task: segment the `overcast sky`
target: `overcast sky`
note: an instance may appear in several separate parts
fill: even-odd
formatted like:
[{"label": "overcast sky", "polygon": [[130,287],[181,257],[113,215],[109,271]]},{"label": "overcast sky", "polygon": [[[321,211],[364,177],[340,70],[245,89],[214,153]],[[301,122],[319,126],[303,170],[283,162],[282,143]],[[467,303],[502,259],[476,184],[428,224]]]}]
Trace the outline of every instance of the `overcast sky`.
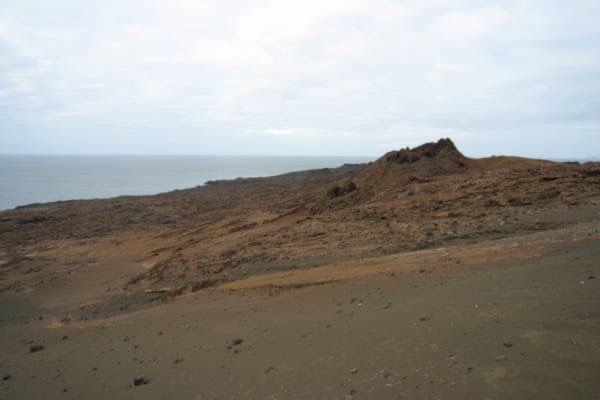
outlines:
[{"label": "overcast sky", "polygon": [[400,1],[364,0],[242,1],[150,0],[88,1],[0,0],[0,153],[205,154],[354,155],[378,156],[388,151],[450,136],[466,155],[477,157],[504,154],[551,158],[600,157],[600,1],[458,1],[438,0]]}]

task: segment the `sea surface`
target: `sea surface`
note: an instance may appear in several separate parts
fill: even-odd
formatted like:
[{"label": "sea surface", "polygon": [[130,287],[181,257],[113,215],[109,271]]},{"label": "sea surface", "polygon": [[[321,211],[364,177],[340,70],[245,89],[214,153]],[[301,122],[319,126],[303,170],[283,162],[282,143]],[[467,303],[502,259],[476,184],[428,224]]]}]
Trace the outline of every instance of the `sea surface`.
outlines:
[{"label": "sea surface", "polygon": [[362,163],[372,161],[372,158],[360,157],[287,157],[235,156],[88,156],[0,155],[0,211],[23,205],[63,200],[107,198],[123,195],[146,195],[199,186],[210,180],[271,176],[294,171],[322,168],[333,168],[348,163]]}]

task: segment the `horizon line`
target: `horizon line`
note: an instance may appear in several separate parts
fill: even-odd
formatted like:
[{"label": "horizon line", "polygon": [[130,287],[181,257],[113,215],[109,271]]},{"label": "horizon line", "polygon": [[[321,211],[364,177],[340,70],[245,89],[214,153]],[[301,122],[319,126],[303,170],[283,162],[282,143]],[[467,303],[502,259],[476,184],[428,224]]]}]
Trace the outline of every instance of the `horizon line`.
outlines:
[{"label": "horizon line", "polygon": [[[347,155],[321,154],[224,154],[197,154],[175,153],[162,154],[160,153],[0,153],[0,157],[5,156],[36,156],[59,157],[156,157],[248,157],[257,158],[264,157],[283,158],[287,157],[310,158],[319,158],[323,157],[340,158],[367,158],[375,160],[386,154],[374,155],[359,155],[355,154]],[[475,159],[497,157],[514,157],[563,162],[573,161],[600,162],[600,156],[590,156],[576,157],[563,156],[561,157],[540,157],[511,154],[492,154],[485,156],[475,156],[465,155],[466,157]]]}]

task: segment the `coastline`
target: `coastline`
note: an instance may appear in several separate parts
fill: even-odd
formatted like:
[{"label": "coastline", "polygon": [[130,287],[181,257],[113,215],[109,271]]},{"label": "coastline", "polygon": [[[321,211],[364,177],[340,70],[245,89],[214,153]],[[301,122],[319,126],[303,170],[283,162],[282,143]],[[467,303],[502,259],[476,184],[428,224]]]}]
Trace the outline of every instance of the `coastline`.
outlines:
[{"label": "coastline", "polygon": [[200,186],[209,181],[247,177],[265,177],[303,170],[323,168],[335,168],[347,163],[372,161],[369,157],[347,156],[298,156],[294,157],[272,156],[194,156],[90,155],[86,156],[68,155],[0,155],[0,182],[4,189],[0,195],[0,212],[32,204],[61,201],[105,199],[123,196],[143,196],[159,194],[175,190],[183,190]]}]

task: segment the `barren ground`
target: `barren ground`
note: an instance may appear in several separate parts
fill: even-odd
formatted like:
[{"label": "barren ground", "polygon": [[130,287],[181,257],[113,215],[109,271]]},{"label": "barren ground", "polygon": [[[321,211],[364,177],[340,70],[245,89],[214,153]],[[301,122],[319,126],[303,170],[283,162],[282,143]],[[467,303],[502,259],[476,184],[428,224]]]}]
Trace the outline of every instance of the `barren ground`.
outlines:
[{"label": "barren ground", "polygon": [[[463,157],[449,140],[390,153],[370,164],[288,174],[277,177],[215,182],[202,187],[152,196],[37,204],[0,213],[0,398],[189,398],[307,399],[382,398],[592,399],[600,397],[600,292],[597,279],[600,256],[600,164],[557,163],[508,157],[474,160]],[[144,376],[143,384],[133,385],[137,376]]]}]

